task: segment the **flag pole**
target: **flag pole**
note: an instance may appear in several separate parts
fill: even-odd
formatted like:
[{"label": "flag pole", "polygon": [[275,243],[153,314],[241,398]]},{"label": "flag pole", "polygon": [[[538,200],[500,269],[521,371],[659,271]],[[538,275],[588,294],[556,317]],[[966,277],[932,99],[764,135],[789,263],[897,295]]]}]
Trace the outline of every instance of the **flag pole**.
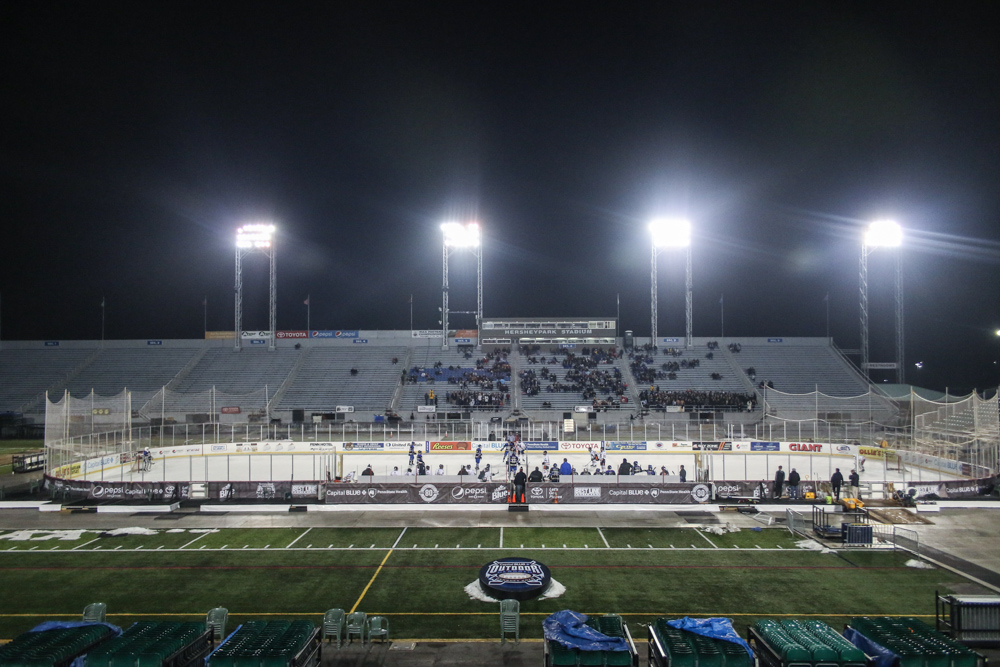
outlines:
[{"label": "flag pole", "polygon": [[104,348],[105,330],[105,297],[102,295],[101,310],[101,347]]},{"label": "flag pole", "polygon": [[724,294],[721,294],[719,302],[720,306],[720,321],[721,333],[720,337],[724,339]]},{"label": "flag pole", "polygon": [[828,341],[830,337],[829,328],[829,320],[830,322],[829,313],[829,292],[827,292],[824,298],[826,313],[826,337]]},{"label": "flag pole", "polygon": [[305,302],[307,309],[307,335],[311,328],[311,295],[307,294],[307,298]]},{"label": "flag pole", "polygon": [[203,330],[206,337],[207,337],[207,294],[203,298]]},{"label": "flag pole", "polygon": [[410,315],[410,327],[411,335],[412,337],[413,325],[413,297],[411,293],[409,297]]}]

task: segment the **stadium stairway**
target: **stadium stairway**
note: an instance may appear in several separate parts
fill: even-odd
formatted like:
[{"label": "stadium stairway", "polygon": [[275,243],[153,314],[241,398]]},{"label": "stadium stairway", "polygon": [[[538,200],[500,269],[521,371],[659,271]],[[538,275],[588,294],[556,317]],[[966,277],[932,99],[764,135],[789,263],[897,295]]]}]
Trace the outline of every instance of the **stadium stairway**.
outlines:
[{"label": "stadium stairway", "polygon": [[[390,409],[394,412],[398,413],[402,399],[404,384],[401,373],[401,377],[395,391],[394,392],[390,404]],[[414,352],[412,348],[407,348],[404,360],[402,365],[404,369],[409,369],[411,366]]]},{"label": "stadium stairway", "polygon": [[166,390],[175,390],[202,360],[209,348],[205,347],[196,353],[189,361],[166,385]]},{"label": "stadium stairway", "polygon": [[296,360],[293,365],[284,381],[279,388],[271,398],[271,402],[275,405],[280,405],[283,398],[289,387],[293,385],[300,370],[304,365],[308,363],[312,349],[306,348],[298,351],[301,353]]}]

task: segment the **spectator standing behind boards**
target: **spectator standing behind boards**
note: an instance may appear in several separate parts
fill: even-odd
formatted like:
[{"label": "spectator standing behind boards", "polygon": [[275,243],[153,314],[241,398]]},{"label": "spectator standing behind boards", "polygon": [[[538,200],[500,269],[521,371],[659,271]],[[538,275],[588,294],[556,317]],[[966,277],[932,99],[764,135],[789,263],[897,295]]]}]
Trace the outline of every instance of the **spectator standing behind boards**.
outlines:
[{"label": "spectator standing behind boards", "polygon": [[772,498],[775,499],[781,499],[783,486],[785,479],[785,473],[780,465],[779,465],[775,474],[773,487]]},{"label": "spectator standing behind boards", "polygon": [[841,488],[844,482],[844,478],[839,468],[836,468],[835,472],[831,478],[831,483],[834,496],[836,501],[839,501]]},{"label": "spectator standing behind boards", "polygon": [[445,475],[445,470],[443,464],[440,464],[438,469],[435,471],[435,475]]},{"label": "spectator standing behind boards", "polygon": [[518,472],[514,477],[514,486],[515,488],[514,501],[523,503],[525,500],[525,489],[527,481],[527,476],[524,472],[523,468],[519,468]]},{"label": "spectator standing behind boards", "polygon": [[544,482],[544,477],[538,466],[533,470],[528,477],[528,481],[533,483],[538,482]]},{"label": "spectator standing behind boards", "polygon": [[559,470],[560,475],[572,475],[572,466],[568,463],[568,459],[565,457],[563,463],[560,465]]},{"label": "spectator standing behind boards", "polygon": [[799,492],[800,476],[794,467],[788,475],[788,484],[789,498],[795,500],[799,499]]},{"label": "spectator standing behind boards", "polygon": [[400,472],[398,467],[394,467],[392,473],[391,471],[390,476],[400,476]]},{"label": "spectator standing behind boards", "polygon": [[685,469],[683,465],[681,465],[679,471],[680,482],[684,483],[685,482],[686,482],[687,471]]},{"label": "spectator standing behind boards", "polygon": [[374,472],[370,464],[366,467],[366,469],[362,472],[362,476],[366,476],[370,477],[374,475]]},{"label": "spectator standing behind boards", "polygon": [[857,499],[860,499],[860,478],[858,472],[853,468],[849,476],[850,492],[850,497]]},{"label": "spectator standing behind boards", "polygon": [[631,475],[632,471],[632,466],[627,460],[627,458],[623,458],[623,462],[619,465],[618,473],[620,476],[624,476]]}]

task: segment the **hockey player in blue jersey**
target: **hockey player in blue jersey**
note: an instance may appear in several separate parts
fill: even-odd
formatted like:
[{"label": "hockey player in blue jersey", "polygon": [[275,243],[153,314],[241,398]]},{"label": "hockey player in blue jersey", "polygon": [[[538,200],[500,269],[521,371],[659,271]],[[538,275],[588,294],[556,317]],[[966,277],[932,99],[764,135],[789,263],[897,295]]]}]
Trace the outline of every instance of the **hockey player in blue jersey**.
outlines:
[{"label": "hockey player in blue jersey", "polygon": [[411,442],[409,446],[408,455],[409,453],[409,464],[407,465],[413,466],[414,462],[415,452],[415,442]]},{"label": "hockey player in blue jersey", "polygon": [[475,456],[475,469],[478,474],[480,468],[480,464],[482,457],[482,450],[481,445],[477,445]]}]

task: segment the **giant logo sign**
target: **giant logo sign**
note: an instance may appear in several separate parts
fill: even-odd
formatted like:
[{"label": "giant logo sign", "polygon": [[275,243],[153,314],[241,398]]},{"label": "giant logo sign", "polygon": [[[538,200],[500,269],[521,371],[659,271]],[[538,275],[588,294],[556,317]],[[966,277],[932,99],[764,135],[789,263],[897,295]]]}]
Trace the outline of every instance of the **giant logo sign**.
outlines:
[{"label": "giant logo sign", "polygon": [[526,600],[535,598],[544,593],[551,583],[551,575],[548,567],[536,561],[517,557],[509,557],[495,560],[483,566],[480,571],[479,578],[480,586],[485,593],[496,599],[507,599]]}]

